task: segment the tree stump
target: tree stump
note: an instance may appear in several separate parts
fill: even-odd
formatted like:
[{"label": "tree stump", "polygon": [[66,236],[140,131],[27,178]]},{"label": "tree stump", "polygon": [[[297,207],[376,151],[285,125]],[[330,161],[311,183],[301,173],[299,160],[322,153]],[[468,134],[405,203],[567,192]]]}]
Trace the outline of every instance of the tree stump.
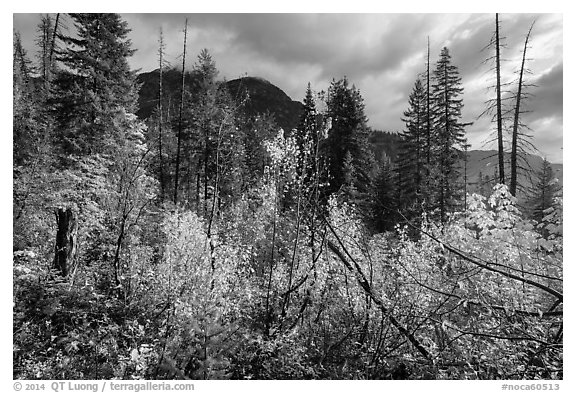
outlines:
[{"label": "tree stump", "polygon": [[73,267],[76,251],[76,243],[77,221],[71,208],[58,208],[55,213],[56,215],[57,229],[55,249],[55,255],[53,265],[60,273],[65,278],[68,274],[72,265]]}]

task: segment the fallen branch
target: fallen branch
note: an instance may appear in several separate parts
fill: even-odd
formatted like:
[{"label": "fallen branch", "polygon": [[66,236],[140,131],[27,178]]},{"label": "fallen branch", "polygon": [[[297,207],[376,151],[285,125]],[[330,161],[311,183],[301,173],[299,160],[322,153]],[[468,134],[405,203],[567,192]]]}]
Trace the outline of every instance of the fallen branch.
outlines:
[{"label": "fallen branch", "polygon": [[450,252],[473,264],[482,268],[502,275],[512,279],[538,288],[556,297],[561,302],[563,302],[563,294],[543,284],[524,277],[523,277],[491,267],[489,262],[480,261],[472,257],[467,255],[462,251],[455,248],[443,242],[431,234],[420,228],[418,228],[408,221],[406,221],[409,226],[424,234],[442,246]]},{"label": "fallen branch", "polygon": [[540,317],[562,316],[564,311],[554,311],[554,308],[561,303],[558,299],[554,306],[548,311],[543,312],[541,311],[528,311],[509,308],[491,304],[485,304],[471,300],[466,299],[453,293],[450,293],[431,287],[417,279],[414,275],[405,268],[404,269],[408,275],[419,285],[435,293],[448,297],[458,299],[460,305],[464,303],[471,305],[502,311],[506,313]]},{"label": "fallen branch", "polygon": [[359,284],[366,293],[380,309],[384,316],[386,315],[391,324],[396,327],[401,334],[405,336],[424,358],[431,362],[432,358],[428,350],[419,342],[417,338],[404,327],[400,323],[391,313],[389,309],[385,306],[381,298],[375,294],[360,267],[354,259],[349,253],[336,232],[327,220],[324,218],[325,223],[335,237],[340,246],[346,255],[344,255],[340,249],[331,240],[327,239],[327,244],[329,248],[342,262],[349,271],[355,275]]}]

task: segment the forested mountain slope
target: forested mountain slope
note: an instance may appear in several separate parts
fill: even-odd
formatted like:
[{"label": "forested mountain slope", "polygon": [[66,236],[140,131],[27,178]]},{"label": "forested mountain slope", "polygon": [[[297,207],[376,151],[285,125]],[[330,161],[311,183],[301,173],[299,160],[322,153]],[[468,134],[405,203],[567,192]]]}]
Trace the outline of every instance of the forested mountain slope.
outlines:
[{"label": "forested mountain slope", "polygon": [[[237,104],[242,104],[242,111],[246,116],[253,117],[259,114],[272,114],[277,125],[288,131],[298,126],[299,119],[303,109],[302,102],[294,101],[289,97],[282,90],[265,79],[249,76],[222,82],[222,86],[229,90],[231,96]],[[147,119],[152,113],[157,104],[159,70],[139,74],[138,81],[141,85],[139,93],[139,108],[137,115],[143,119]],[[164,72],[163,81],[166,95],[171,97],[176,103],[181,87],[181,71],[170,69]],[[188,89],[195,89],[195,77],[194,73],[187,73],[185,83]]]}]

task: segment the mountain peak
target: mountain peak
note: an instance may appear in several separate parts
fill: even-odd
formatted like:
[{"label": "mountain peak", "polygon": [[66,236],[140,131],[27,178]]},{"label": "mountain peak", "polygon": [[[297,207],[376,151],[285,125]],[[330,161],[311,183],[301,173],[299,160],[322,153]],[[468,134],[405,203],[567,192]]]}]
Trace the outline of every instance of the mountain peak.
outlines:
[{"label": "mountain peak", "polygon": [[244,76],[236,79],[248,81],[260,82],[266,84],[272,85],[272,83],[268,80],[262,77],[258,76]]},{"label": "mountain peak", "polygon": [[268,112],[274,115],[277,125],[285,130],[290,130],[298,126],[299,119],[303,109],[303,105],[301,102],[292,100],[285,92],[264,78],[256,76],[247,76],[228,81],[227,80],[226,85],[233,97],[241,99],[248,97],[247,101],[244,106],[245,111],[248,116],[253,116],[259,114]]},{"label": "mountain peak", "polygon": [[[243,106],[246,116],[253,116],[265,113],[273,114],[278,126],[288,131],[298,126],[300,116],[303,110],[302,102],[292,100],[285,92],[266,79],[258,76],[244,76],[239,78],[223,82],[226,87],[234,98],[241,100],[248,98]],[[151,115],[156,105],[158,87],[159,69],[149,72],[140,74],[137,79],[141,84],[139,101],[140,109],[136,114],[141,118],[146,118]],[[164,73],[163,81],[165,94],[175,96],[180,91],[181,72],[171,68]],[[190,84],[192,79],[188,78],[185,83]]]}]

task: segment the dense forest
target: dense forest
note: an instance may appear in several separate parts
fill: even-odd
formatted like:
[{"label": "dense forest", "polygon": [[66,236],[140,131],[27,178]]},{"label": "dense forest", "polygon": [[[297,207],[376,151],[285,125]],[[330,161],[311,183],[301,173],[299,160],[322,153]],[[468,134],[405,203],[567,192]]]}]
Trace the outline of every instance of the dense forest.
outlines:
[{"label": "dense forest", "polygon": [[[39,19],[35,54],[27,53],[16,31],[13,44],[13,378],[18,379],[563,379],[563,235],[562,190],[548,161],[533,170],[533,183],[518,181],[529,146],[530,129],[522,123],[526,91],[531,88],[523,62],[509,92],[500,91],[498,15],[490,43],[496,83],[487,102],[495,129],[486,133],[498,142],[498,166],[473,181],[467,178],[467,123],[462,119],[463,83],[449,48],[443,48],[434,62],[428,48],[427,62],[416,79],[402,115],[406,127],[398,134],[373,131],[369,126],[361,93],[348,78],[333,79],[326,91],[315,91],[304,81],[302,102],[259,100],[257,89],[243,86],[250,79],[223,80],[208,49],[189,55],[184,30],[181,65],[167,66],[162,32],[158,37],[157,70],[140,78],[127,61],[133,53],[127,23],[117,14],[51,14]],[[262,90],[275,91],[273,85],[251,82]],[[510,138],[512,149],[504,151],[502,139]]]}]

